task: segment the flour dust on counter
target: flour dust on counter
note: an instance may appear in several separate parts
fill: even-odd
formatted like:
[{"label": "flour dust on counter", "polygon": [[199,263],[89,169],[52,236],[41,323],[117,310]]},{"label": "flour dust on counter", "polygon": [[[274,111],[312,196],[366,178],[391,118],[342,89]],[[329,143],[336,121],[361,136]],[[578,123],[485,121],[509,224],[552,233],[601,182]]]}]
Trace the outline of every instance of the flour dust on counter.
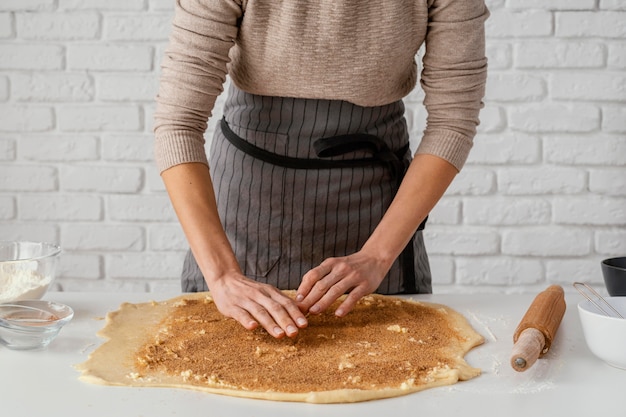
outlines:
[{"label": "flour dust on counter", "polygon": [[538,360],[531,369],[522,374],[513,370],[509,364],[511,349],[513,345],[512,331],[518,318],[504,314],[482,314],[472,310],[467,310],[463,312],[472,325],[486,335],[487,342],[493,346],[489,351],[475,350],[467,354],[467,359],[482,369],[483,374],[487,376],[479,387],[468,384],[460,384],[449,387],[448,390],[479,394],[487,392],[494,394],[534,394],[556,388],[555,381],[564,365],[563,360],[563,351],[571,343],[566,336],[561,340],[556,340],[548,354],[543,358]]}]

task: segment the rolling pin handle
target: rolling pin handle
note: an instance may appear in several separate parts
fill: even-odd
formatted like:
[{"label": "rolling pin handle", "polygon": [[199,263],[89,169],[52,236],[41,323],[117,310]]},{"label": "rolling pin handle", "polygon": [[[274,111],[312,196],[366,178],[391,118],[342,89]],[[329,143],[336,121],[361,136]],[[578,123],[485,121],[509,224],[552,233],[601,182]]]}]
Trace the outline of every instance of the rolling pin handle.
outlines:
[{"label": "rolling pin handle", "polygon": [[511,365],[517,372],[523,372],[531,367],[539,357],[543,350],[545,345],[545,337],[542,332],[534,328],[526,328],[520,335],[517,341],[514,345],[511,360]]}]

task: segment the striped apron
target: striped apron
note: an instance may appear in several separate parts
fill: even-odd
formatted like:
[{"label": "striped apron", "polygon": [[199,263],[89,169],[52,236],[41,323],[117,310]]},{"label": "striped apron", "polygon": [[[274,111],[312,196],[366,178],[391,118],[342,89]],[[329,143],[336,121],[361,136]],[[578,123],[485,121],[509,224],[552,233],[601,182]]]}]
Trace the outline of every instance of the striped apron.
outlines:
[{"label": "striped apron", "polygon": [[[327,258],[348,255],[358,251],[369,237],[391,203],[403,175],[411,160],[403,102],[399,101],[380,107],[362,107],[344,101],[286,98],[254,95],[240,90],[231,83],[224,109],[224,117],[214,135],[211,145],[209,159],[220,218],[244,275],[254,280],[270,284],[281,289],[296,289],[305,273]],[[394,263],[376,291],[383,294],[431,293],[431,276],[421,230],[423,223],[403,253]],[[182,272],[182,290],[188,292],[209,290],[192,254],[188,251]]]}]

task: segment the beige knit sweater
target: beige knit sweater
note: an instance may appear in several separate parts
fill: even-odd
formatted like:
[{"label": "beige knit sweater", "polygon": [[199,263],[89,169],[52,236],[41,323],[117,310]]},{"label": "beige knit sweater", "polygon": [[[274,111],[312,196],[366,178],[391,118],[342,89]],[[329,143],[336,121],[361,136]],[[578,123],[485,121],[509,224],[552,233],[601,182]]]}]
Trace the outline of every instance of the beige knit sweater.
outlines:
[{"label": "beige knit sweater", "polygon": [[207,162],[203,136],[217,96],[222,92],[227,73],[239,88],[254,94],[289,97],[344,100],[363,106],[383,105],[403,98],[415,87],[418,76],[415,56],[421,45],[426,44],[420,83],[425,92],[424,103],[428,113],[427,126],[417,152],[434,154],[447,160],[460,170],[471,148],[484,93],[487,67],[484,44],[484,22],[489,13],[482,0],[177,0],[170,41],[162,63],[162,72],[155,116],[155,156],[160,172],[183,162]]}]

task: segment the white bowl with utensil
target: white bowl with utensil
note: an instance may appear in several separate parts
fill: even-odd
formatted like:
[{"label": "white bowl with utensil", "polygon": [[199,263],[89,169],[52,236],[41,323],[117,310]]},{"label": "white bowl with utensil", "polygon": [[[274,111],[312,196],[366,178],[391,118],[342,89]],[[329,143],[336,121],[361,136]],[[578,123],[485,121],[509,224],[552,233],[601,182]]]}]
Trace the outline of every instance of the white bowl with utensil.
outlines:
[{"label": "white bowl with utensil", "polygon": [[626,297],[603,297],[610,306],[607,306],[601,299],[593,299],[581,301],[578,305],[578,310],[584,335],[587,345],[593,354],[607,363],[612,366],[626,370],[626,318],[620,318],[613,309],[617,311],[622,317],[626,317]]}]

